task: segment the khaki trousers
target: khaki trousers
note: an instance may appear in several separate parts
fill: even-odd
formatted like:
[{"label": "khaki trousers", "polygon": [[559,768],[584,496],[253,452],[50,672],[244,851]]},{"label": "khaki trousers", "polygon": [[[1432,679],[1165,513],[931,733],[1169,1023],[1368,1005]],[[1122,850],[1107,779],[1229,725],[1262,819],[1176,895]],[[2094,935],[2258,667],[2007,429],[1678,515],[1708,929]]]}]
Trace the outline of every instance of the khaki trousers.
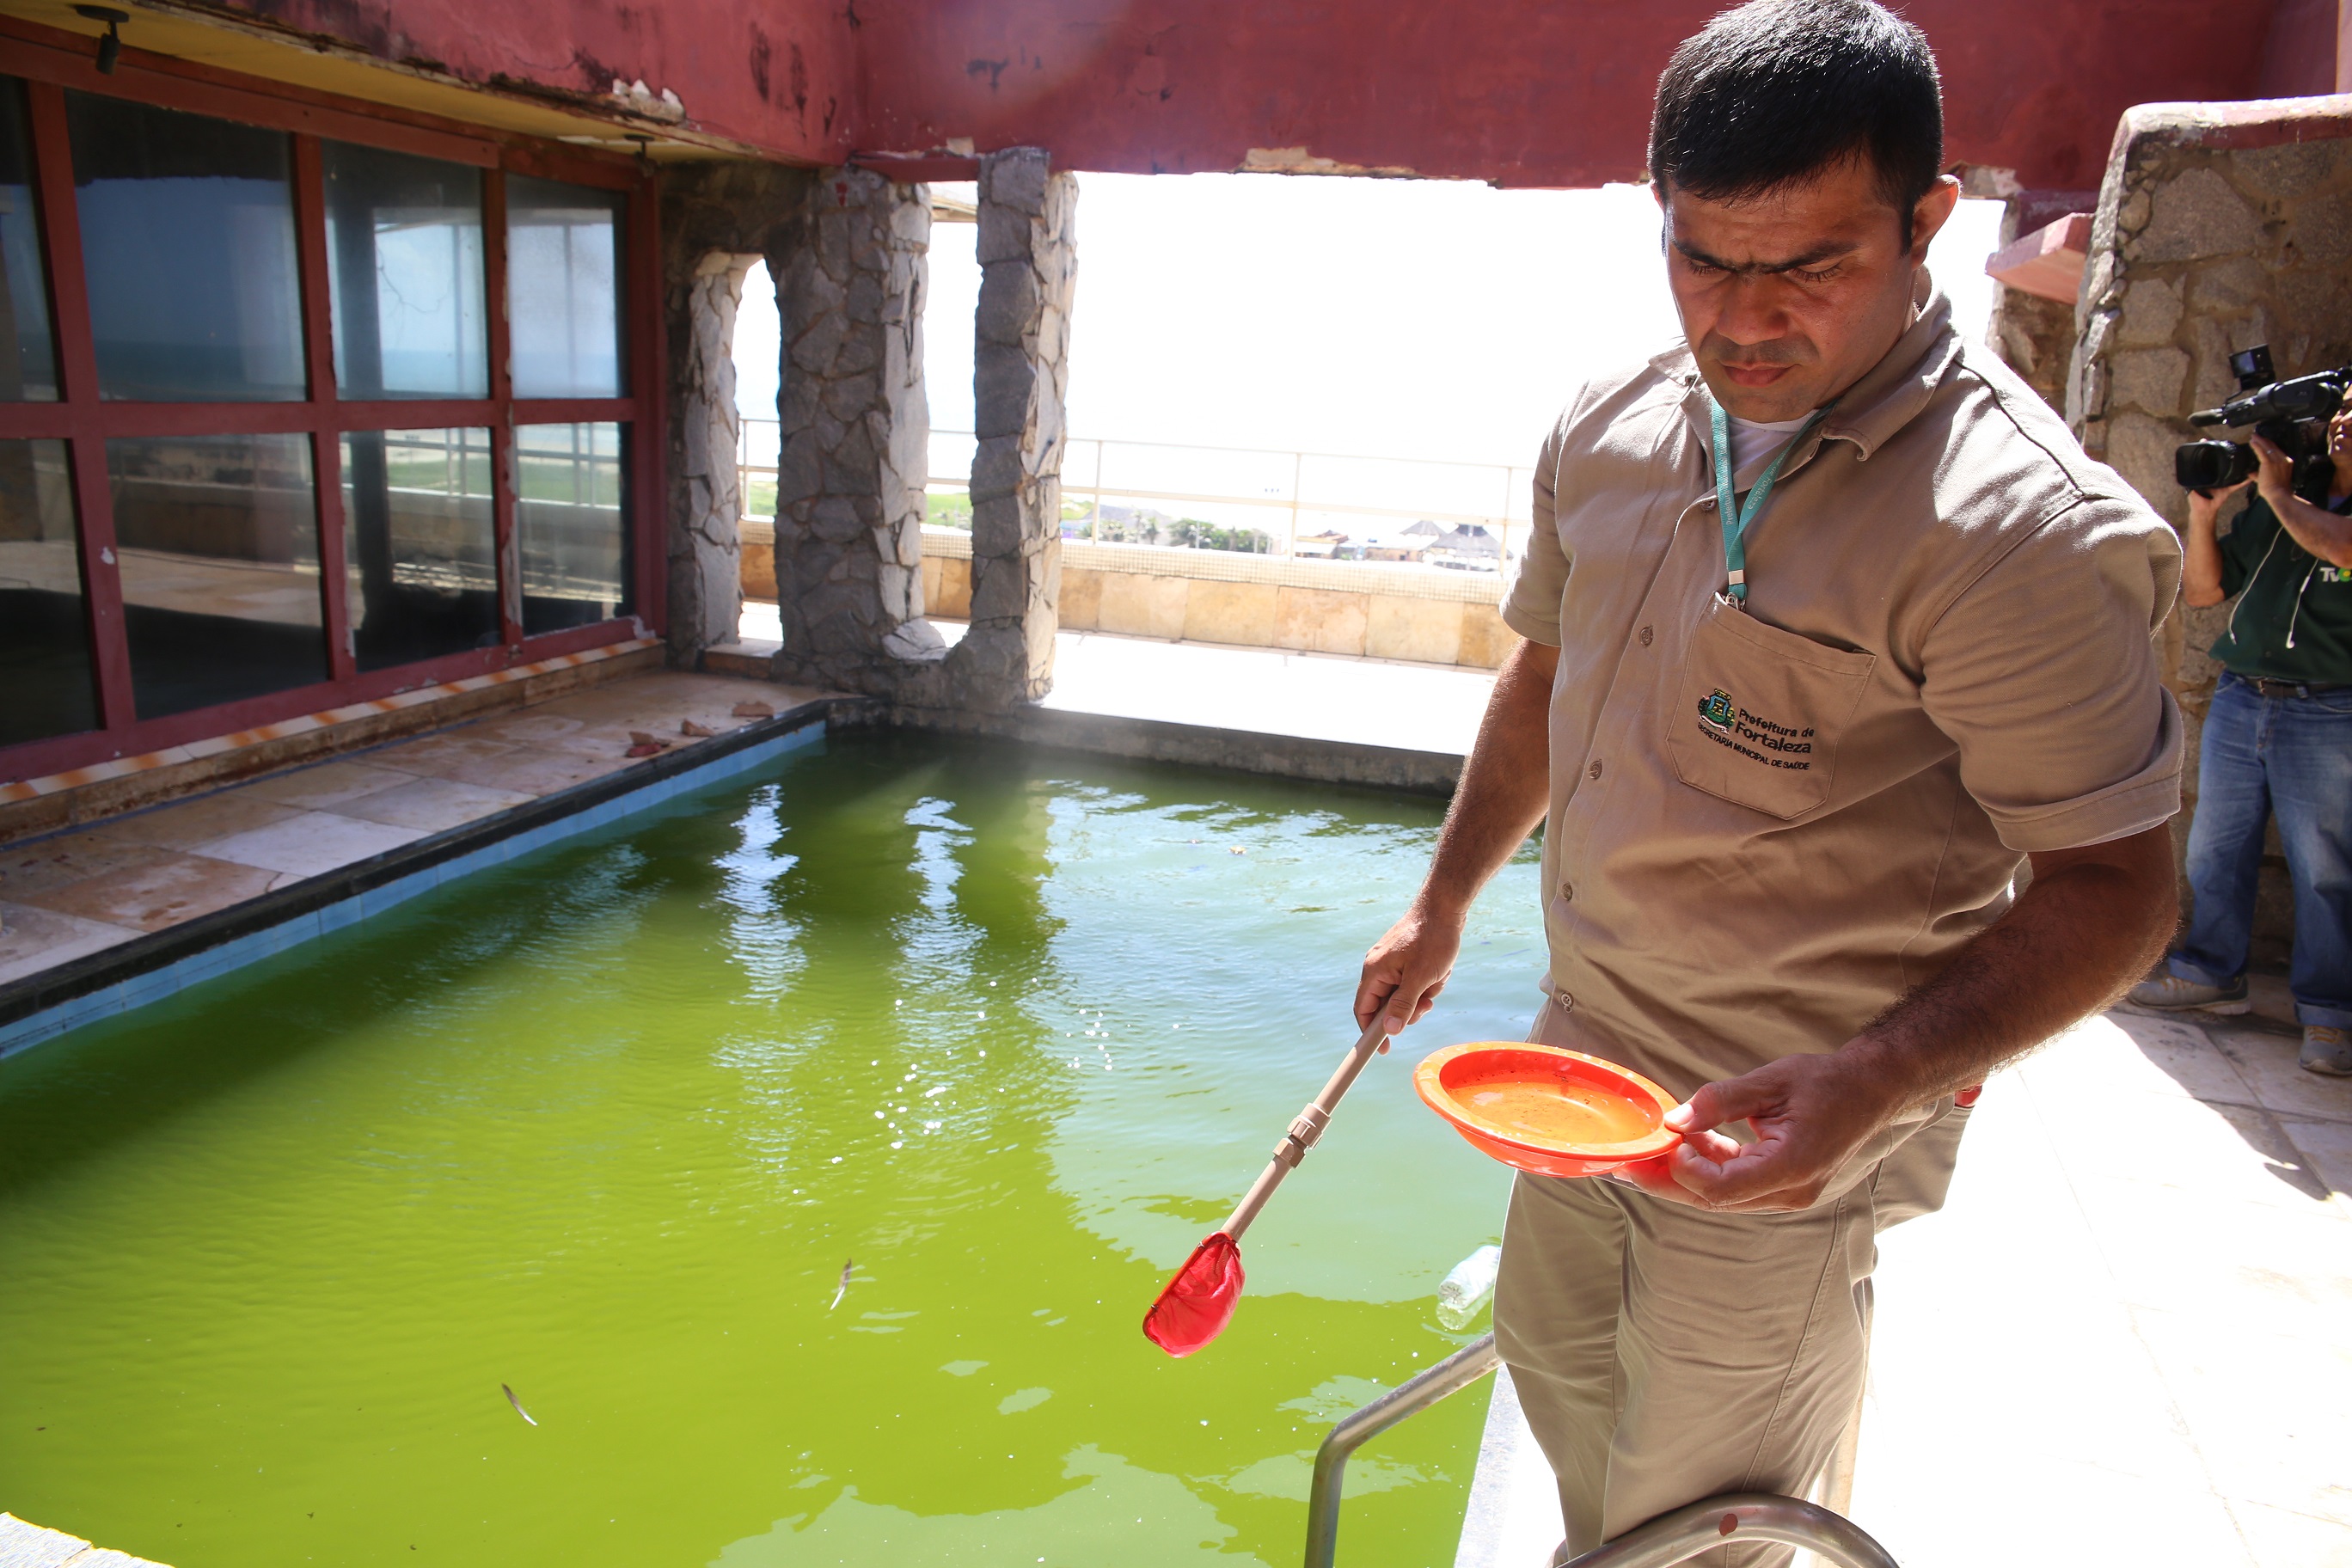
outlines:
[{"label": "khaki trousers", "polygon": [[[1848,1182],[1810,1210],[1786,1215],[1718,1215],[1661,1200],[1606,1178],[1517,1177],[1509,1208],[1495,1308],[1497,1343],[1532,1430],[1556,1474],[1570,1552],[1582,1552],[1668,1510],[1718,1493],[1755,1489],[1801,1497],[1826,1466],[1861,1394],[1866,1365],[1874,1233],[1891,1223],[1940,1207],[1966,1117],[1946,1101],[1890,1132]],[[1741,1542],[1691,1560],[1718,1568],[1786,1568],[1792,1548]]]}]

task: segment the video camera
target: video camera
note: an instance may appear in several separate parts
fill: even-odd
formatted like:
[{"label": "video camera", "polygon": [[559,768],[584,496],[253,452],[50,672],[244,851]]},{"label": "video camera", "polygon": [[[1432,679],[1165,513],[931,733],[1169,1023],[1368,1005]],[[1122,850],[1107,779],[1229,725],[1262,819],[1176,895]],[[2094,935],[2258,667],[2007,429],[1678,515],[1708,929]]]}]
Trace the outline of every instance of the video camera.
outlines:
[{"label": "video camera", "polygon": [[[2240,390],[2221,407],[2190,415],[2192,426],[2252,427],[2294,460],[2297,490],[2327,461],[2326,422],[2337,412],[2352,384],[2352,365],[2287,380],[2277,380],[2266,343],[2231,355],[2230,363]],[[2237,484],[2254,475],[2260,462],[2250,446],[2233,441],[2209,439],[2182,444],[2175,452],[2176,482],[2205,495]]]}]

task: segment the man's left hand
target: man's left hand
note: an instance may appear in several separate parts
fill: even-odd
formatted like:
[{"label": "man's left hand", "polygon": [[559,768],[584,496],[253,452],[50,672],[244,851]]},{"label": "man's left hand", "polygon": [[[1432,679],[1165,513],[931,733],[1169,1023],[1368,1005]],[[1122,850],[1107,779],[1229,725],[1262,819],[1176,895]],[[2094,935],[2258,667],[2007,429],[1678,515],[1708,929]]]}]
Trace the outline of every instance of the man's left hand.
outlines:
[{"label": "man's left hand", "polygon": [[[1902,1107],[1888,1102],[1885,1086],[1843,1052],[1784,1057],[1739,1078],[1707,1084],[1665,1116],[1665,1126],[1683,1134],[1683,1143],[1665,1156],[1619,1171],[1619,1177],[1662,1199],[1720,1212],[1788,1212],[1807,1208],[1819,1199],[1831,1178],[1855,1151],[1893,1121]],[[1746,1146],[1715,1129],[1744,1119],[1758,1140]]]},{"label": "man's left hand", "polygon": [[2249,443],[2258,460],[2258,469],[2253,480],[2259,492],[2277,513],[2293,495],[2294,461],[2284,451],[2266,437],[2256,433]]}]

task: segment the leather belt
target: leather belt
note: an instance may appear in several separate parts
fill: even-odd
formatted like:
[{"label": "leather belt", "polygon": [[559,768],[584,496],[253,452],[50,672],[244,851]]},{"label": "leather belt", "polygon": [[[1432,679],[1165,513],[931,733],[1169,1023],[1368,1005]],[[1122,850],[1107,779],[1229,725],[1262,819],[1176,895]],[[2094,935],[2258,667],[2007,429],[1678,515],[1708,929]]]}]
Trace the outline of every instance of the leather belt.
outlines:
[{"label": "leather belt", "polygon": [[2262,696],[2269,699],[2300,698],[2344,690],[2352,687],[2352,683],[2332,682],[2298,682],[2268,678],[2239,676],[2238,679]]}]

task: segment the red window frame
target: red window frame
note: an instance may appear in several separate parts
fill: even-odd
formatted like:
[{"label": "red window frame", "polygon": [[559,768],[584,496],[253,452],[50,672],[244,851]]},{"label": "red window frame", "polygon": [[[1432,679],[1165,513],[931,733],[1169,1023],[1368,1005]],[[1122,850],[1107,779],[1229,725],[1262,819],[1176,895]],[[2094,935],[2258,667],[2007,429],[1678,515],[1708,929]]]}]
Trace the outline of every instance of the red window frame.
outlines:
[{"label": "red window frame", "polygon": [[[100,729],[0,748],[0,783],[142,754],[425,686],[663,632],[667,592],[661,537],[667,442],[656,180],[643,160],[488,131],[125,49],[113,74],[98,73],[87,38],[0,17],[0,72],[24,80],[36,164],[34,179],[62,395],[53,403],[0,403],[0,437],[63,439],[69,450]],[[106,402],[100,399],[63,94],[70,88],[289,133],[308,400],[273,403]],[[105,450],[109,437],[303,434],[311,441],[328,680],[158,719],[136,717]],[[481,168],[490,395],[481,399],[341,400],[333,372],[321,141],[350,142]],[[482,427],[490,430],[501,645],[364,674],[357,670],[349,637],[340,437],[350,430]],[[621,300],[628,395],[613,398],[518,399],[511,395],[506,296],[505,176],[511,173],[622,192],[626,195]],[[617,620],[528,637],[521,630],[514,453],[516,426],[590,421],[624,424],[634,614]]]}]

